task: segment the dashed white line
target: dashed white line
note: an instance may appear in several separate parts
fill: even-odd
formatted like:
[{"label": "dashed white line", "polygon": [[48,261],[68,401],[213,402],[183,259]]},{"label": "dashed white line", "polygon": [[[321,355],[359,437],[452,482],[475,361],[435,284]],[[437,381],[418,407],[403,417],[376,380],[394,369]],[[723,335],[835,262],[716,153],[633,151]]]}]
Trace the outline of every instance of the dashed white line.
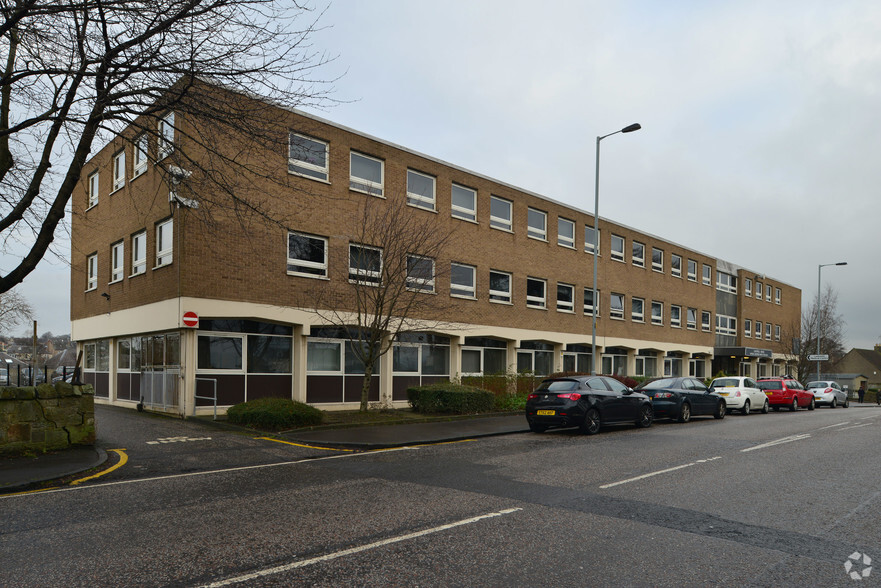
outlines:
[{"label": "dashed white line", "polygon": [[721,459],[721,456],[712,457],[712,458],[697,460],[697,461],[645,474],[631,478],[603,485],[600,486],[601,489],[605,489],[632,482],[640,480],[658,475],[675,471],[696,465],[709,462],[716,460]]},{"label": "dashed white line", "polygon": [[748,452],[787,443],[804,439],[811,437],[811,434],[803,434],[799,435],[795,435],[783,438],[741,450],[741,452]]},{"label": "dashed white line", "polygon": [[846,421],[844,422],[843,422],[827,426],[817,429],[818,431],[841,426],[845,425],[850,423],[850,421]]},{"label": "dashed white line", "polygon": [[867,423],[865,424],[855,425],[841,429],[839,429],[839,431],[843,431],[862,427],[870,426],[873,424],[871,423]]}]

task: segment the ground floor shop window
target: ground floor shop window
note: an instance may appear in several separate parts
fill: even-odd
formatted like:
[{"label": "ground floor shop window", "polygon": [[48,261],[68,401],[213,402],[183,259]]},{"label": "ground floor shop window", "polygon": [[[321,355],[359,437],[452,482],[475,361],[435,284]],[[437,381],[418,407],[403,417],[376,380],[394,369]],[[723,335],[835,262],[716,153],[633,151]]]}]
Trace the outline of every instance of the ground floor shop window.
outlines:
[{"label": "ground floor shop window", "polygon": [[[360,402],[363,382],[366,370],[362,359],[364,342],[350,339],[350,334],[345,328],[331,327],[313,328],[307,342],[307,403],[325,403]],[[372,402],[379,401],[379,379],[380,369],[379,360],[372,366],[372,375],[368,400]]]},{"label": "ground floor shop window", "polygon": [[635,374],[637,376],[651,378],[657,376],[657,355],[648,351],[639,350],[635,360],[636,365]]},{"label": "ground floor shop window", "polygon": [[689,360],[689,375],[693,377],[704,379],[706,376],[705,360],[701,358],[695,358]]},{"label": "ground floor shop window", "polygon": [[664,358],[664,376],[669,377],[682,377],[682,358],[668,354],[668,356]]},{"label": "ground floor shop window", "polygon": [[572,372],[591,373],[591,347],[585,345],[573,344],[568,344],[563,354],[563,372]]},{"label": "ground floor shop window", "polygon": [[411,386],[427,385],[439,381],[449,381],[450,349],[450,338],[428,333],[404,333],[399,335],[392,348],[393,360],[393,400],[407,400],[406,389]]},{"label": "ground floor shop window", "polygon": [[461,351],[461,365],[462,375],[467,376],[492,375],[503,374],[507,373],[507,342],[495,339],[480,337],[465,337],[464,344]]},{"label": "ground floor shop window", "polygon": [[602,363],[602,373],[609,375],[626,375],[627,371],[627,350],[622,348],[609,347],[603,354],[601,359]]},{"label": "ground floor shop window", "polygon": [[517,373],[530,372],[538,376],[545,376],[550,374],[554,371],[553,366],[554,360],[553,345],[548,343],[529,341],[523,341],[520,348],[517,352]]}]

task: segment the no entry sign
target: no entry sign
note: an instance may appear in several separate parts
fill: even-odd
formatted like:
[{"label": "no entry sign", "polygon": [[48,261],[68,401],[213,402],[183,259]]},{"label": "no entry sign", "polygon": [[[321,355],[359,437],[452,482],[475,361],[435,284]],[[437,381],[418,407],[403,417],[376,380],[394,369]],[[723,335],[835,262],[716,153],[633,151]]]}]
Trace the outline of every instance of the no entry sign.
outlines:
[{"label": "no entry sign", "polygon": [[184,326],[189,327],[198,327],[199,323],[199,319],[198,314],[192,311],[188,311],[183,314],[182,318]]}]

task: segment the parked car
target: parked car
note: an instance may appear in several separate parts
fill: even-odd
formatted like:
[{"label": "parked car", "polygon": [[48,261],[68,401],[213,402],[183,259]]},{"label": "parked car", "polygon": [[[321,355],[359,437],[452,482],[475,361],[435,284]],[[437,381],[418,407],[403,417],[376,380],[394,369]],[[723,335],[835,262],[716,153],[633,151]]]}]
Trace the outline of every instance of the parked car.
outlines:
[{"label": "parked car", "polygon": [[814,395],[814,401],[816,406],[828,405],[831,408],[836,408],[839,404],[845,408],[849,408],[849,400],[847,394],[836,381],[814,381],[807,384],[808,391]]},{"label": "parked car", "polygon": [[749,377],[735,376],[715,378],[711,383],[709,389],[725,398],[728,411],[739,410],[747,416],[753,408],[767,414],[769,411],[770,405],[766,394],[757,387],[756,381]]},{"label": "parked car", "polygon": [[711,391],[699,379],[692,377],[674,377],[648,380],[637,386],[636,390],[652,398],[653,407],[655,418],[666,418],[675,419],[681,422],[688,422],[692,416],[711,415],[718,420],[724,418],[727,410],[726,399]]},{"label": "parked car", "polygon": [[526,418],[531,430],[539,433],[553,427],[579,427],[585,434],[595,434],[605,425],[629,423],[642,428],[651,426],[653,419],[651,400],[643,394],[636,392],[613,378],[602,376],[577,376],[545,379],[526,400]]},{"label": "parked car", "polygon": [[788,407],[791,411],[795,411],[800,407],[810,410],[814,410],[815,406],[814,395],[806,390],[801,383],[794,379],[788,378],[766,378],[757,380],[758,387],[764,391],[768,399],[771,406],[775,411],[779,411],[783,407]]}]

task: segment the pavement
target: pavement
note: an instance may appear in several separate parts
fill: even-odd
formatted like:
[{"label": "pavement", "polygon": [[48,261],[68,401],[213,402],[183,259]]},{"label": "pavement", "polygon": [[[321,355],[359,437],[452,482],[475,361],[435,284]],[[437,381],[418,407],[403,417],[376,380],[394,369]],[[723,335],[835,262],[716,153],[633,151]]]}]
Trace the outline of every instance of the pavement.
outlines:
[{"label": "pavement", "polygon": [[[522,413],[509,415],[465,418],[460,420],[443,421],[412,424],[376,425],[360,427],[302,430],[291,431],[275,435],[292,442],[325,447],[368,450],[456,441],[475,438],[524,432],[530,430]],[[99,446],[85,445],[40,455],[9,458],[0,458],[0,494],[25,490],[39,484],[72,476],[101,466],[107,459],[107,453]],[[226,428],[240,429],[221,422],[199,419],[200,422]]]}]

